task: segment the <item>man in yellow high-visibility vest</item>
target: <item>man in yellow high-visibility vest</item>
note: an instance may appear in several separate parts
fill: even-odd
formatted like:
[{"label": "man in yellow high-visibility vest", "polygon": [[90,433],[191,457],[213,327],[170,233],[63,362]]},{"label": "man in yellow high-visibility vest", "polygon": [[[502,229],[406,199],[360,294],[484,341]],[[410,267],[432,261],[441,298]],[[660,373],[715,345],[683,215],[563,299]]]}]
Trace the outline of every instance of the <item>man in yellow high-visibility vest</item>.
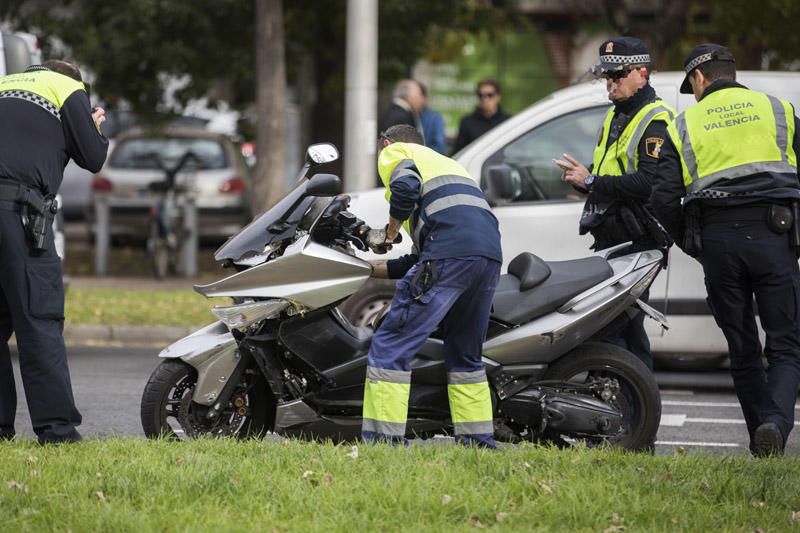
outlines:
[{"label": "man in yellow high-visibility vest", "polygon": [[380,246],[392,243],[404,223],[414,243],[413,253],[394,260],[373,262],[373,276],[400,280],[389,312],[373,337],[369,353],[364,397],[362,435],[365,440],[398,443],[404,442],[408,417],[412,359],[440,323],[443,331],[443,348],[447,373],[447,389],[454,432],[457,441],[465,444],[493,448],[495,444],[491,395],[482,358],[482,346],[486,336],[494,291],[499,279],[502,256],[498,224],[478,184],[459,163],[424,146],[423,137],[410,125],[395,125],[382,134],[378,166],[380,176],[387,189],[389,204],[388,223]]},{"label": "man in yellow high-visibility vest", "polygon": [[[698,103],[680,114],[669,126],[667,144],[677,148],[661,154],[655,206],[661,220],[681,247],[703,264],[710,309],[728,341],[734,385],[750,435],[750,449],[755,456],[781,454],[794,423],[795,402],[800,382],[800,274],[796,254],[800,233],[795,237],[800,189],[797,172],[798,126],[791,103],[747,88],[736,82],[735,58],[726,47],[714,44],[696,46],[685,59],[686,78],[680,92],[694,94]],[[757,330],[753,296],[767,337],[763,352],[769,362],[768,370],[762,365],[762,348]]]}]

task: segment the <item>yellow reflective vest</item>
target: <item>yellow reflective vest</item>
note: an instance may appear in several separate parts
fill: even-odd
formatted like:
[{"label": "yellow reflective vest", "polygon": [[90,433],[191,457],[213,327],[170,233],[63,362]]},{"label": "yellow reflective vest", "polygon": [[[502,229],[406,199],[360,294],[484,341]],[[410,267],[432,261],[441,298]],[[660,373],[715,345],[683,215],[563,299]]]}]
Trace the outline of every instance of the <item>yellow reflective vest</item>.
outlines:
[{"label": "yellow reflective vest", "polygon": [[[382,149],[378,159],[378,170],[382,181],[386,188],[386,198],[388,202],[391,197],[390,183],[399,176],[412,175],[420,181],[421,209],[420,213],[413,213],[404,223],[405,230],[411,235],[418,252],[422,250],[420,235],[425,224],[431,226],[438,214],[451,207],[464,206],[475,207],[492,213],[477,183],[463,166],[451,158],[444,156],[427,147],[413,143],[395,142]],[[440,189],[436,201],[430,202],[425,199],[431,192]],[[441,197],[441,192],[444,187],[461,191]],[[465,194],[465,189],[471,192]]]},{"label": "yellow reflective vest", "polygon": [[48,70],[33,70],[26,72],[8,75],[0,79],[0,97],[12,97],[24,99],[38,105],[60,119],[60,110],[67,98],[78,90],[85,90],[84,84],[67,76]]},{"label": "yellow reflective vest", "polygon": [[680,156],[683,170],[683,181],[689,194],[698,192],[716,183],[760,173],[797,174],[797,160],[792,144],[795,129],[793,109],[787,101],[759,92],[744,88],[733,87],[715,91],[679,115],[674,122],[668,125],[668,133]]},{"label": "yellow reflective vest", "polygon": [[611,124],[614,116],[614,107],[610,108],[605,119],[599,136],[599,140],[594,152],[592,173],[596,175],[606,175],[617,176],[636,171],[639,161],[638,146],[646,129],[653,120],[661,120],[667,123],[671,121],[675,114],[674,110],[660,99],[643,106],[629,122],[619,137],[607,147]]}]

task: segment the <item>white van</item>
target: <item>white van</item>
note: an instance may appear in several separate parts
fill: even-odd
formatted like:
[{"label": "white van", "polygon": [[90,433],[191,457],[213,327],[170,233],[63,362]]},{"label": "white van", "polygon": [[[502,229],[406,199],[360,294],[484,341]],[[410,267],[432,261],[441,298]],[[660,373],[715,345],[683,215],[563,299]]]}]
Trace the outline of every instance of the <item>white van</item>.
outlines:
[{"label": "white van", "polygon": [[[551,162],[566,151],[588,165],[591,161],[597,134],[609,105],[604,81],[591,81],[558,91],[534,104],[487,133],[454,156],[480,182],[485,191],[490,167],[509,166],[515,183],[514,199],[494,204],[493,211],[500,224],[505,265],[521,252],[529,251],[548,261],[579,258],[590,254],[591,236],[578,236],[578,223],[585,199],[560,180],[561,171]],[[651,305],[666,312],[671,329],[663,334],[653,321],[645,322],[656,358],[721,359],[728,352],[725,338],[714,322],[707,304],[702,268],[698,262],[673,246],[670,255],[669,268],[658,276],[650,293]],[[789,100],[796,108],[800,107],[800,73],[758,72],[738,72],[737,80],[747,87]],[[391,296],[391,289],[386,283],[372,282],[342,307],[358,322],[365,323]],[[374,228],[385,224],[389,212],[382,188],[352,195],[351,210]],[[682,71],[652,74],[651,82],[660,98],[680,112],[695,103],[693,96],[680,94],[679,87],[684,77]],[[392,256],[408,253],[410,246],[408,238],[392,252]]]}]

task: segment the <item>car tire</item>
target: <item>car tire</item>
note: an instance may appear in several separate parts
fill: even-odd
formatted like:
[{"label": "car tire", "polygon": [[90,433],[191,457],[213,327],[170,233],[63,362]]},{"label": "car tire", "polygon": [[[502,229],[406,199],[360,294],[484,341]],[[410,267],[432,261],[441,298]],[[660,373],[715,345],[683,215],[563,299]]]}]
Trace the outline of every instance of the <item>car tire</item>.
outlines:
[{"label": "car tire", "polygon": [[346,300],[339,306],[339,310],[357,327],[369,326],[385,305],[391,302],[396,289],[396,280],[375,279],[371,278],[360,289]]}]

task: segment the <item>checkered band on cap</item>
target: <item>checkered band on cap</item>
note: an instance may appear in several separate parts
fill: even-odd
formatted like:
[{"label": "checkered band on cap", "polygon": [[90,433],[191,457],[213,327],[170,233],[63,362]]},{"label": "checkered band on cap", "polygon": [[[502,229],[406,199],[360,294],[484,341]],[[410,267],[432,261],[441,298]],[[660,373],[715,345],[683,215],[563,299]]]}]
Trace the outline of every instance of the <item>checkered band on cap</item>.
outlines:
[{"label": "checkered band on cap", "polygon": [[31,92],[20,90],[9,90],[5,91],[0,91],[0,98],[16,98],[26,100],[39,106],[47,111],[57,119],[60,120],[60,111],[56,105],[41,96]]},{"label": "checkered band on cap", "polygon": [[650,58],[649,54],[642,54],[640,55],[625,56],[619,55],[604,55],[600,56],[600,61],[604,63],[635,64],[644,63],[650,63]]},{"label": "checkered band on cap", "polygon": [[685,68],[686,73],[688,73],[696,67],[701,64],[705,62],[713,60],[713,53],[707,53],[699,56],[695,58],[688,63]]}]

